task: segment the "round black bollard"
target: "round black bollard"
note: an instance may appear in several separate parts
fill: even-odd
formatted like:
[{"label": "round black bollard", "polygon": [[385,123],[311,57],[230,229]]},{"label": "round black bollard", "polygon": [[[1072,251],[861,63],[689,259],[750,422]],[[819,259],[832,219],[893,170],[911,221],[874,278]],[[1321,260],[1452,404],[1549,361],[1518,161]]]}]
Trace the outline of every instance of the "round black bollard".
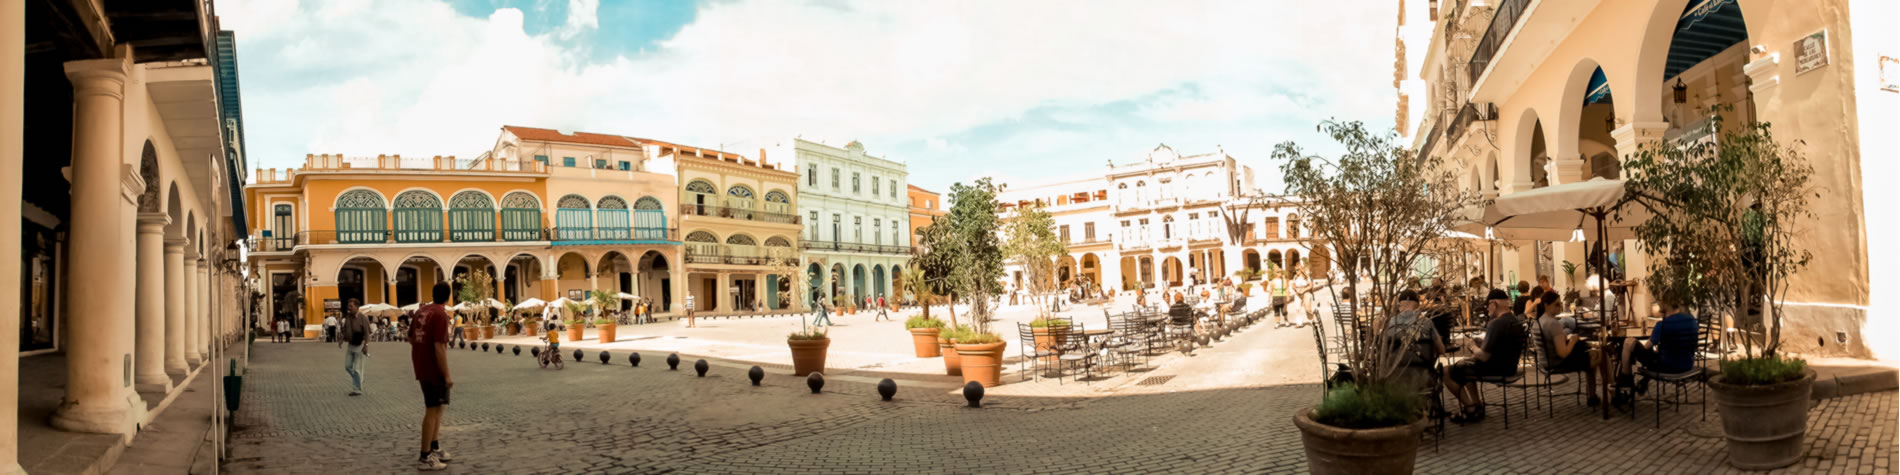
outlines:
[{"label": "round black bollard", "polygon": [[764,372],[760,366],[755,365],[748,370],[747,374],[753,386],[759,386],[764,376]]},{"label": "round black bollard", "polygon": [[488,350],[489,346],[490,345],[486,342],[482,342],[480,347],[480,351],[485,352]]},{"label": "round black bollard", "polygon": [[680,361],[680,359],[677,353],[672,353],[667,357],[666,361],[669,367],[669,370],[677,370],[677,367]]},{"label": "round black bollard", "polygon": [[513,355],[517,356],[521,353],[521,349],[519,345],[517,345],[513,347],[512,351]]},{"label": "round black bollard", "polygon": [[459,349],[465,349],[466,347],[466,341],[458,341],[458,344],[455,346]]},{"label": "round black bollard", "polygon": [[641,359],[640,354],[635,352],[630,354],[628,357],[631,367],[638,367]]},{"label": "round black bollard", "polygon": [[607,351],[604,350],[599,353],[599,358],[600,362],[604,365],[608,364],[611,359],[611,354]]},{"label": "round black bollard", "polygon": [[584,362],[584,354],[581,349],[576,349],[573,353],[572,361],[579,362]]},{"label": "round black bollard", "polygon": [[883,401],[891,401],[897,389],[895,381],[889,378],[885,378],[877,384],[877,391],[881,396]]},{"label": "round black bollard", "polygon": [[813,394],[819,394],[825,383],[822,373],[814,372],[808,375],[807,384]]},{"label": "round black bollard", "polygon": [[968,406],[972,408],[981,408],[980,400],[983,398],[985,390],[981,384],[972,380],[963,387],[963,394],[968,402]]},{"label": "round black bollard", "polygon": [[505,350],[504,345],[500,345],[498,342],[495,346],[495,351],[496,349],[497,354],[505,354]]},{"label": "round black bollard", "polygon": [[530,352],[532,357],[539,358],[539,347],[530,347]]},{"label": "round black bollard", "polygon": [[704,359],[700,359],[695,362],[694,367],[698,377],[704,377],[709,369],[709,365]]}]

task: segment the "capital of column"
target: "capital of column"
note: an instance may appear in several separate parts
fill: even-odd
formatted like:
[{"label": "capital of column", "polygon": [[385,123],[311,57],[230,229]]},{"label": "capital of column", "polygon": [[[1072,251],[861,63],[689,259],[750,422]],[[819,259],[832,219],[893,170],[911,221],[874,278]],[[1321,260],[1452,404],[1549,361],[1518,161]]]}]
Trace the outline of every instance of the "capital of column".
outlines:
[{"label": "capital of column", "polygon": [[165,239],[164,245],[167,253],[183,253],[185,248],[189,243],[189,239],[179,238]]},{"label": "capital of column", "polygon": [[1552,161],[1552,167],[1555,172],[1555,179],[1553,184],[1562,184],[1579,182],[1583,180],[1584,175],[1585,162],[1580,158],[1560,158]]},{"label": "capital of column", "polygon": [[140,213],[137,218],[138,230],[138,234],[163,234],[165,226],[170,223],[170,219],[168,215],[164,213]]},{"label": "capital of column", "polygon": [[65,73],[74,87],[73,92],[75,101],[87,96],[104,96],[119,100],[123,100],[126,77],[131,68],[131,57],[69,61],[64,64]]}]

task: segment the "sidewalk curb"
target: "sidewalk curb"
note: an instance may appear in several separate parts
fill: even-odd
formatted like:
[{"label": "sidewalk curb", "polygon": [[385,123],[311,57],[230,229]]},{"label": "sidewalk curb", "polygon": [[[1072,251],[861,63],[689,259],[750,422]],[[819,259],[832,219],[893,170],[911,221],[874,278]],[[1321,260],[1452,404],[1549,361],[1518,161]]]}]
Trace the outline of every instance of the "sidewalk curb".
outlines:
[{"label": "sidewalk curb", "polygon": [[1848,368],[1830,367],[1817,368],[1817,377],[1812,389],[1811,399],[1817,400],[1900,389],[1900,372],[1893,368],[1876,366]]}]

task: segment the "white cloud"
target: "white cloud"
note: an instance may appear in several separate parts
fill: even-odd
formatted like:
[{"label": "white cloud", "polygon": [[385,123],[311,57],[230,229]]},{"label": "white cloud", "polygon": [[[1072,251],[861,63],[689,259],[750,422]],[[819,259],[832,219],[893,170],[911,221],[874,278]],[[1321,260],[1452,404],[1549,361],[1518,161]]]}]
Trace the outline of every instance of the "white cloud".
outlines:
[{"label": "white cloud", "polygon": [[1324,116],[1391,120],[1391,17],[1389,8],[1344,8],[1331,2],[934,2],[852,1],[815,4],[767,0],[703,3],[694,22],[636,56],[590,61],[586,45],[567,44],[579,31],[615,32],[611,18],[598,18],[596,0],[571,0],[564,25],[540,36],[523,33],[523,12],[504,8],[484,18],[465,17],[435,0],[385,2],[231,2],[220,5],[227,27],[239,30],[253,163],[295,167],[303,153],[475,154],[488,147],[502,124],[533,125],[650,137],[743,152],[795,135],[858,138],[874,148],[914,142],[913,168],[943,166],[950,153],[1005,149],[1033,156],[1090,153],[1074,159],[1091,167],[1107,158],[1128,159],[1144,150],[1109,152],[1084,146],[1104,141],[1086,131],[1065,130],[995,145],[943,139],[975,127],[1023,117],[1029,111],[1053,107],[1050,118],[1085,128],[1101,119],[1075,113],[1094,106],[1134,100],[1134,112],[1149,120],[1192,122],[1177,129],[1099,132],[1103,134],[1156,134],[1143,143],[1196,141],[1194,152],[1210,151],[1217,142],[1227,150],[1263,156],[1274,139],[1263,124],[1269,119],[1299,118],[1301,133]]}]

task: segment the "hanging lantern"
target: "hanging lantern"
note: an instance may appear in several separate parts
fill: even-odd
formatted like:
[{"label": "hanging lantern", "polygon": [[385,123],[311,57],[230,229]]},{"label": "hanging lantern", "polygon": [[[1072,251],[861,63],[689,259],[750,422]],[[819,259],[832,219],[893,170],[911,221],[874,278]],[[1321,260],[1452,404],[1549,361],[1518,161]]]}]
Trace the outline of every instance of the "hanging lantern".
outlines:
[{"label": "hanging lantern", "polygon": [[1687,102],[1686,88],[1679,76],[1678,81],[1673,87],[1673,103],[1682,104]]}]

